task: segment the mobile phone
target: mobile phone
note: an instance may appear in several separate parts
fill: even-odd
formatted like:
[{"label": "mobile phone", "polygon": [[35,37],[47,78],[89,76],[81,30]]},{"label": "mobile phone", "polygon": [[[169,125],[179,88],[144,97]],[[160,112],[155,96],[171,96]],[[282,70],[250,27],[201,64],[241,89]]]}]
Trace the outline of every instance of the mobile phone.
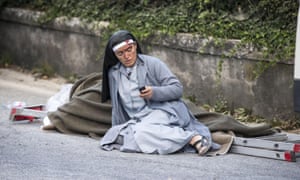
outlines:
[{"label": "mobile phone", "polygon": [[142,93],[143,90],[145,90],[145,86],[142,86],[144,87],[139,88],[140,93]]}]

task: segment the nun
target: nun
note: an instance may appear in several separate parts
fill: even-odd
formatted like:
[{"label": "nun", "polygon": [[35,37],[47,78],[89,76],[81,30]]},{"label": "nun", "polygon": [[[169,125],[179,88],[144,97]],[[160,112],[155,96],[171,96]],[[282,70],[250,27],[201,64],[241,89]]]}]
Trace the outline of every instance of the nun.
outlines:
[{"label": "nun", "polygon": [[139,43],[132,33],[125,30],[121,30],[114,33],[110,38],[106,46],[103,65],[102,88],[102,102],[106,102],[110,101],[112,105],[112,126],[100,140],[101,148],[108,151],[116,149],[123,152],[135,152],[151,154],[170,154],[178,152],[196,152],[201,156],[205,155],[208,151],[219,145],[212,142],[212,138],[209,129],[195,118],[182,99],[183,91],[183,87],[181,83],[164,62],[155,57],[143,54]]}]

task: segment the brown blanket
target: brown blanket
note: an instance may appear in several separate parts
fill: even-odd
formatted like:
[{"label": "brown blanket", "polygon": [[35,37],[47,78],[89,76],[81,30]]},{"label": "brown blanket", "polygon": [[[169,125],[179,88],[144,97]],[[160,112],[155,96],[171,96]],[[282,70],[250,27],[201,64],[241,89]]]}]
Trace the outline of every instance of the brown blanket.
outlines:
[{"label": "brown blanket", "polygon": [[[111,103],[101,103],[101,73],[93,73],[75,82],[71,90],[69,102],[59,107],[57,111],[51,112],[48,113],[48,117],[57,130],[63,133],[75,133],[86,134],[92,136],[94,135],[103,136],[107,130],[111,127]],[[224,132],[232,132],[239,136],[250,137],[267,135],[275,133],[276,131],[266,124],[258,125],[254,127],[245,125],[231,117],[218,113],[207,112],[202,110],[187,100],[186,102],[189,108],[198,120],[208,126],[213,134],[213,140],[222,144],[226,144],[223,153],[227,152],[232,142],[232,135],[224,134]]]}]

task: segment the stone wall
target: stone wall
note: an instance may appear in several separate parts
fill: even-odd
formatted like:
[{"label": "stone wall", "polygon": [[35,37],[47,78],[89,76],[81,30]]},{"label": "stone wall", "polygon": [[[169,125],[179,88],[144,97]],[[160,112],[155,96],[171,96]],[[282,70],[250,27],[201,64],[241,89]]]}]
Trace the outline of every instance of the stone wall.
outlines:
[{"label": "stone wall", "polygon": [[104,22],[100,23],[88,24],[82,22],[77,18],[68,19],[63,17],[57,19],[53,22],[41,25],[38,23],[38,19],[41,15],[41,13],[18,9],[6,9],[1,12],[0,31],[1,36],[0,51],[2,53],[8,53],[14,61],[14,63],[26,68],[39,67],[49,65],[53,67],[55,71],[62,75],[67,76],[75,74],[82,75],[95,71],[101,71],[102,67],[101,56],[102,49],[100,49],[101,32],[101,28],[108,24]]},{"label": "stone wall", "polygon": [[[293,62],[283,63],[279,63],[274,67],[268,70],[257,79],[254,78],[253,71],[257,62],[262,60],[259,52],[250,46],[241,48],[233,54],[232,49],[238,46],[239,40],[228,40],[222,46],[218,46],[215,39],[204,39],[197,35],[185,34],[178,34],[170,37],[158,35],[152,37],[142,43],[143,50],[147,53],[161,58],[171,69],[176,74],[183,84],[185,89],[185,96],[193,99],[200,104],[210,104],[212,105],[221,101],[227,102],[229,107],[233,109],[241,107],[251,110],[254,114],[262,116],[269,119],[277,118],[284,119],[291,119],[298,115],[293,112]],[[41,13],[17,9],[5,9],[0,16],[0,54],[9,54],[15,63],[24,67],[29,68],[46,64],[52,67],[60,74],[66,76],[74,74],[85,75],[102,69],[102,60],[104,49],[104,44],[101,37],[101,30],[109,23],[103,22],[98,22],[87,24],[81,21],[76,18],[68,19],[62,17],[48,24],[40,25],[37,20]]]}]

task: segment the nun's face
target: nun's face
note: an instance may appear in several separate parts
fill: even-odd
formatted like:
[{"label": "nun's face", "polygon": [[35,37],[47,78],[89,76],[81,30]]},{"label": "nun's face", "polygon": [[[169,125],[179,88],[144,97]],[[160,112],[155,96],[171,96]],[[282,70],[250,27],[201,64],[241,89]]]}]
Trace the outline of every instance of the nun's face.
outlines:
[{"label": "nun's face", "polygon": [[136,43],[132,43],[130,44],[126,44],[126,45],[121,47],[115,51],[115,54],[116,56],[122,64],[126,67],[132,67],[135,63],[137,59],[137,47]]}]

